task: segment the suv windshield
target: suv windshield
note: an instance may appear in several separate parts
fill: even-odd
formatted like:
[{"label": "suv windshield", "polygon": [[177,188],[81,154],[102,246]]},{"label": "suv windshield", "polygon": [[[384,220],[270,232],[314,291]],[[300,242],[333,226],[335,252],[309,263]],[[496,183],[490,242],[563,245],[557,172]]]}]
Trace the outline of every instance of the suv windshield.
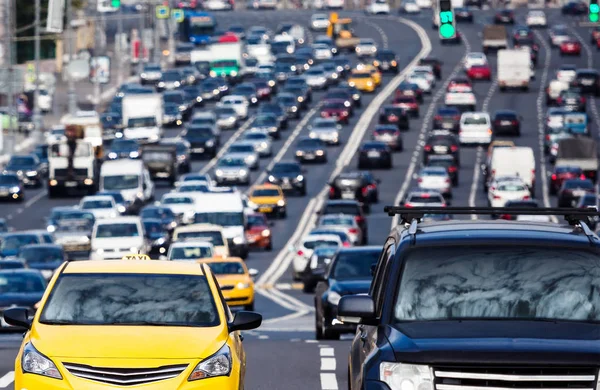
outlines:
[{"label": "suv windshield", "polygon": [[242,212],[216,212],[214,213],[196,213],[195,216],[194,223],[206,223],[213,224],[221,226],[244,226],[244,216]]},{"label": "suv windshield", "polygon": [[56,323],[78,325],[140,325],[189,326],[205,327],[218,325],[220,321],[210,288],[204,275],[117,274],[63,274],[57,281],[40,317],[40,322],[48,324]]},{"label": "suv windshield", "polygon": [[522,320],[552,320],[600,322],[600,257],[598,251],[558,247],[548,248],[535,246],[501,247],[446,246],[442,248],[424,248],[412,251],[406,258],[394,314],[397,321],[469,320],[487,319]]}]

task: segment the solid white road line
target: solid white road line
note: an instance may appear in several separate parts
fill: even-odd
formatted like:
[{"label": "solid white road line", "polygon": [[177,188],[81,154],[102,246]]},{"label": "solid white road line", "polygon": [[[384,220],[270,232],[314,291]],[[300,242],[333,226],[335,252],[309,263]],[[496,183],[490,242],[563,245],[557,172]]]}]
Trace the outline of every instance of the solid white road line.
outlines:
[{"label": "solid white road line", "polygon": [[[549,190],[545,156],[544,151],[545,134],[544,121],[545,117],[544,113],[545,93],[545,87],[547,83],[548,76],[551,60],[552,49],[543,36],[536,30],[534,33],[544,48],[545,55],[544,62],[544,69],[540,81],[540,85],[536,102],[537,117],[538,125],[539,156],[540,174],[542,182],[542,192],[544,207],[550,207],[551,205],[549,194]],[[551,217],[553,223],[558,223],[556,216]]]},{"label": "solid white road line", "polygon": [[243,123],[227,141],[227,142],[220,147],[217,155],[213,158],[200,170],[200,174],[206,174],[209,170],[213,168],[219,160],[221,158],[226,154],[229,148],[248,128],[254,119],[254,116],[251,116]]},{"label": "solid white road line", "polygon": [[[470,191],[469,200],[469,207],[476,207],[476,197],[477,189],[479,185],[479,181],[481,170],[480,166],[482,162],[482,158],[484,150],[482,146],[478,146],[476,156],[474,167],[473,180]],[[489,89],[485,99],[482,105],[482,112],[488,112],[490,102],[498,86],[497,77],[493,82]],[[479,217],[476,215],[471,215],[471,220],[475,220]]]},{"label": "solid white road line", "polygon": [[[394,201],[394,206],[399,205],[408,190],[412,180],[412,177],[421,158],[421,151],[425,144],[427,133],[429,132],[430,122],[437,104],[440,99],[445,95],[447,86],[452,78],[456,77],[463,67],[462,58],[461,61],[455,66],[453,70],[446,78],[445,82],[440,87],[429,103],[428,109],[423,119],[422,125],[419,134],[419,139],[412,155],[411,160],[400,189]],[[465,49],[463,57],[472,50],[469,42],[464,35],[463,40]],[[395,215],[392,220],[391,227],[392,229],[398,224],[399,216]]]},{"label": "solid white road line", "polygon": [[14,382],[14,379],[15,375],[14,371],[10,371],[1,378],[0,379],[0,388],[5,388],[7,387]]}]

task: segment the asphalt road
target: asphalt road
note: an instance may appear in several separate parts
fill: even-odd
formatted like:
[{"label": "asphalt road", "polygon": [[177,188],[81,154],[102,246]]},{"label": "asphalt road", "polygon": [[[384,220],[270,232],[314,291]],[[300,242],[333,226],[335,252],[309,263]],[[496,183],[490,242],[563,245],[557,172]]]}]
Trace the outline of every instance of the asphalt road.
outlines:
[{"label": "asphalt road", "polygon": [[[312,216],[321,202],[324,187],[333,171],[356,169],[355,149],[363,138],[368,139],[376,121],[373,116],[380,103],[390,101],[377,94],[363,96],[363,105],[344,129],[342,146],[330,148],[328,164],[307,167],[307,196],[288,198],[288,219],[276,222],[273,252],[252,252],[247,263],[261,272],[258,282],[262,287],[257,296],[256,309],[265,316],[263,327],[248,333],[245,342],[248,359],[247,389],[346,389],[346,369],[350,335],[339,341],[322,343],[314,341],[313,297],[300,291],[292,281],[288,267],[290,259],[287,247],[313,226]],[[431,17],[429,12],[407,18],[422,27],[409,26],[395,15],[374,17],[356,16],[355,32],[360,36],[373,38],[381,46],[395,50],[401,57],[400,69],[404,68],[418,55],[430,47],[432,55],[444,61],[441,80],[422,106],[420,118],[411,121],[409,131],[404,134],[404,151],[394,155],[393,170],[375,170],[375,175],[381,179],[379,203],[368,217],[370,244],[383,244],[393,220],[382,212],[383,206],[397,203],[416,183],[412,175],[419,170],[425,135],[430,130],[435,107],[443,103],[443,91],[449,78],[462,74],[461,59],[469,51],[481,51],[481,27],[490,21],[493,11],[476,11],[474,24],[458,25],[465,38],[463,44],[456,46],[441,46],[435,30],[431,30]],[[536,192],[539,202],[547,206],[556,204],[555,198],[548,195],[546,177],[549,166],[545,164],[540,144],[543,136],[540,124],[544,114],[544,90],[554,70],[562,64],[574,64],[580,67],[591,67],[597,63],[599,52],[589,46],[589,30],[577,26],[576,19],[565,19],[555,10],[547,10],[549,24],[568,23],[581,38],[584,48],[581,57],[562,58],[556,49],[550,49],[546,31],[539,30],[540,51],[536,77],[528,92],[500,92],[494,82],[478,82],[475,86],[478,109],[493,112],[499,109],[515,109],[523,116],[522,135],[514,140],[518,145],[532,147],[536,154]],[[48,215],[51,207],[77,204],[79,199],[48,199],[44,189],[27,191],[28,201],[22,205],[0,204],[0,216],[7,218],[12,226],[18,229],[43,228],[43,217]],[[485,154],[484,148],[461,148],[460,185],[454,189],[453,206],[483,206],[487,204],[486,194],[482,191],[479,167]],[[307,23],[311,13],[302,11],[279,11],[275,12],[236,12],[234,19],[228,14],[218,14],[220,28],[230,25],[228,19],[244,26],[263,25],[274,29],[279,22],[290,21]],[[275,158],[293,159],[295,137],[307,135],[306,127],[315,111],[308,110],[301,121],[292,122],[280,141],[274,143]],[[6,373],[9,380],[20,335],[0,335],[0,377]],[[593,99],[588,105],[593,137],[598,138],[600,120],[596,103]],[[193,171],[212,171],[212,161],[195,161]],[[223,144],[237,136],[241,131],[224,132]],[[255,182],[270,160],[261,160],[260,170],[252,175]],[[392,77],[384,76],[383,87],[376,91],[381,95]],[[171,189],[160,185],[156,194],[157,198]],[[525,10],[516,10],[518,21],[524,22]],[[490,55],[493,75],[496,71],[495,57]],[[323,93],[314,93],[313,101],[318,102]],[[421,40],[418,34],[419,30],[429,35]],[[170,130],[168,136],[176,135],[177,130]]]}]

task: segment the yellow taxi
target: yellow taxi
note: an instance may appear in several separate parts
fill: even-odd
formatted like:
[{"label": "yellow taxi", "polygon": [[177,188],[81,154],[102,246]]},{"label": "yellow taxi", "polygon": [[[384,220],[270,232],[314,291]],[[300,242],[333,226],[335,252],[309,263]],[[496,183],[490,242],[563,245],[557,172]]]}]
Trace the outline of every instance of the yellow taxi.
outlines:
[{"label": "yellow taxi", "polygon": [[283,218],[287,216],[286,206],[287,206],[286,200],[283,191],[279,186],[271,184],[264,184],[252,187],[248,195],[248,205],[253,209],[258,212]]},{"label": "yellow taxi", "polygon": [[206,264],[210,267],[218,282],[225,300],[230,307],[239,306],[243,306],[245,310],[254,311],[254,295],[255,295],[253,278],[258,275],[258,271],[254,269],[248,269],[244,261],[240,258],[231,257],[225,258],[217,258],[197,260],[201,264]]},{"label": "yellow taxi", "polygon": [[356,68],[357,70],[362,71],[366,71],[370,72],[377,87],[381,84],[382,79],[382,75],[378,68],[372,64],[358,64]]},{"label": "yellow taxi", "polygon": [[348,83],[350,87],[354,87],[362,92],[374,92],[376,88],[376,83],[370,71],[357,70],[353,70],[349,76]]},{"label": "yellow taxi", "polygon": [[240,331],[254,329],[260,326],[262,319],[259,313],[240,311],[234,317],[221,296],[216,278],[208,265],[200,265],[195,262],[150,261],[134,258],[128,261],[87,261],[63,263],[52,278],[33,318],[29,318],[27,309],[18,307],[4,310],[4,319],[10,325],[27,329],[15,363],[15,388],[32,390],[61,389],[92,390],[122,389],[159,390],[243,389],[246,366],[246,357],[241,341]]}]

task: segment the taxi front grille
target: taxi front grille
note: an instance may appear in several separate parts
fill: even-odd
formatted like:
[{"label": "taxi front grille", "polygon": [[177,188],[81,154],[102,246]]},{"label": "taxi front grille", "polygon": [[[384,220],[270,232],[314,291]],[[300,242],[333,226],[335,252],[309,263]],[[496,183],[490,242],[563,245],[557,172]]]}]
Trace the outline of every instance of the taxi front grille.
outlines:
[{"label": "taxi front grille", "polygon": [[434,367],[435,390],[569,390],[573,389],[582,390],[594,390],[597,382],[598,369],[593,367]]},{"label": "taxi front grille", "polygon": [[223,285],[225,286],[221,286],[221,290],[225,291],[226,290],[233,290],[235,286],[231,285]]},{"label": "taxi front grille", "polygon": [[188,364],[173,365],[150,368],[118,368],[96,367],[85,365],[70,363],[63,363],[63,366],[73,375],[80,378],[118,386],[132,386],[150,383],[174,378],[181,374],[188,366]]}]

